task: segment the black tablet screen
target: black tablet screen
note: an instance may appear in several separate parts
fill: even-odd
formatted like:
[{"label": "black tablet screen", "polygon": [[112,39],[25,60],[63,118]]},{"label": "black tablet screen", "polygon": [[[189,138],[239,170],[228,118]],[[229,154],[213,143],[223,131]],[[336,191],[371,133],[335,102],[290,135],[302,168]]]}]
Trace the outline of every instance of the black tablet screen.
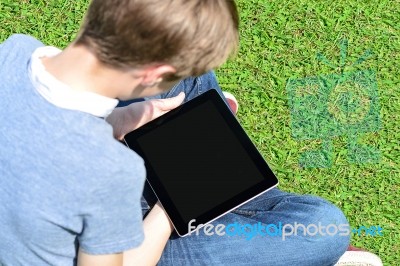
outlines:
[{"label": "black tablet screen", "polygon": [[227,124],[225,120],[219,112],[213,102],[208,101],[161,125],[154,130],[139,137],[136,142],[145,153],[146,158],[177,209],[185,222],[188,222],[199,215],[208,211],[217,205],[227,201],[241,192],[263,180],[263,176],[242,145]]}]

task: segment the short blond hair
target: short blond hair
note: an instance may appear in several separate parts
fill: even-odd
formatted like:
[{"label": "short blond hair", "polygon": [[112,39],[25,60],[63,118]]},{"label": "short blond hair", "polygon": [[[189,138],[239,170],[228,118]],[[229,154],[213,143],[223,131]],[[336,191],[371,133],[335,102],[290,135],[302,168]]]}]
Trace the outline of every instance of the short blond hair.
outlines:
[{"label": "short blond hair", "polygon": [[239,39],[238,28],[239,20],[236,5],[233,0],[92,0],[79,35],[76,41],[76,45],[84,45],[89,48],[102,63],[112,67],[122,69],[155,64],[167,64],[172,66],[176,69],[176,73],[166,78],[172,80],[194,75],[195,76],[202,74],[224,63],[231,54],[237,50]]}]

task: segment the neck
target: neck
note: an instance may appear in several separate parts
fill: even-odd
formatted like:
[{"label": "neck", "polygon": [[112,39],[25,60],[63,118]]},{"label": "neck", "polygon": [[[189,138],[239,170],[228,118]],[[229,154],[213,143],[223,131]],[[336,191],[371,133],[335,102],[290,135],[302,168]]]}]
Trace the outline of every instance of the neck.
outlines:
[{"label": "neck", "polygon": [[86,91],[92,92],[111,98],[117,98],[121,93],[137,86],[139,82],[132,82],[132,79],[125,73],[102,65],[94,55],[84,46],[76,46],[73,43],[59,54],[53,57],[48,57],[41,59],[47,71],[56,78],[70,87],[75,90]]}]

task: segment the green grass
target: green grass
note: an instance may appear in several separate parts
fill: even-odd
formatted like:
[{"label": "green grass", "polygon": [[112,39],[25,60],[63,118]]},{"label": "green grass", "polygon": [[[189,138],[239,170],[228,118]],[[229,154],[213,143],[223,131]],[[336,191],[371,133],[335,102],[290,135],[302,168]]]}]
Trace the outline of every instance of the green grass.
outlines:
[{"label": "green grass", "polygon": [[[400,66],[400,0],[388,0],[361,1],[355,0],[321,1],[299,0],[282,1],[274,0],[239,0],[241,19],[241,47],[238,55],[217,71],[222,88],[235,94],[241,104],[239,119],[280,180],[280,188],[291,192],[316,194],[330,200],[343,210],[353,227],[379,225],[383,227],[384,237],[356,236],[352,237],[352,244],[369,250],[380,255],[385,265],[400,265],[400,231],[398,227],[400,216],[400,147]],[[368,48],[372,49],[375,55],[357,68],[376,71],[379,93],[382,129],[375,133],[368,133],[363,136],[363,141],[379,149],[382,155],[380,163],[370,164],[352,164],[347,161],[346,137],[338,137],[333,139],[333,167],[324,169],[300,168],[298,161],[301,152],[319,145],[319,140],[299,141],[292,138],[290,124],[290,112],[285,87],[289,78],[294,77],[298,78],[333,73],[332,69],[316,60],[316,53],[321,52],[334,63],[339,63],[340,54],[337,44],[343,38],[349,39],[348,63],[355,62]],[[13,33],[25,33],[33,35],[49,45],[64,47],[75,36],[88,1],[0,0],[0,42]]]},{"label": "green grass", "polygon": [[[239,2],[241,14],[241,48],[238,56],[218,71],[221,86],[237,95],[241,104],[239,119],[277,175],[280,181],[280,188],[294,192],[315,194],[328,199],[340,207],[345,213],[353,227],[376,225],[381,225],[384,229],[384,237],[353,236],[352,245],[360,246],[380,255],[386,265],[400,265],[400,231],[398,227],[400,215],[400,147],[400,70],[397,66],[400,61],[400,1],[310,1],[306,0],[290,1],[270,1],[244,0]],[[285,87],[289,78],[294,77],[298,78],[333,73],[332,69],[316,60],[316,54],[321,51],[332,63],[339,64],[340,54],[338,43],[343,38],[349,39],[348,62],[353,63],[368,49],[372,49],[376,55],[360,65],[359,69],[373,69],[377,75],[379,93],[382,128],[379,132],[365,134],[364,142],[378,148],[382,156],[380,163],[359,165],[347,163],[346,137],[335,138],[333,142],[333,167],[326,169],[306,169],[299,167],[298,161],[301,151],[319,146],[319,141],[298,141],[292,138],[290,124],[290,112]]]}]

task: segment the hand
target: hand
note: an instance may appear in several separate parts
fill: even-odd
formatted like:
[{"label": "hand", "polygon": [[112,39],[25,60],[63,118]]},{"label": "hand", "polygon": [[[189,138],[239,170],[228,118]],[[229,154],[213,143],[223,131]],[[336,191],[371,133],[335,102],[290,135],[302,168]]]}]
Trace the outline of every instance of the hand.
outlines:
[{"label": "hand", "polygon": [[105,120],[112,125],[115,138],[122,140],[126,134],[164,114],[173,109],[181,105],[186,95],[182,92],[175,97],[170,98],[166,99],[155,99],[134,103],[124,107],[116,108]]}]

